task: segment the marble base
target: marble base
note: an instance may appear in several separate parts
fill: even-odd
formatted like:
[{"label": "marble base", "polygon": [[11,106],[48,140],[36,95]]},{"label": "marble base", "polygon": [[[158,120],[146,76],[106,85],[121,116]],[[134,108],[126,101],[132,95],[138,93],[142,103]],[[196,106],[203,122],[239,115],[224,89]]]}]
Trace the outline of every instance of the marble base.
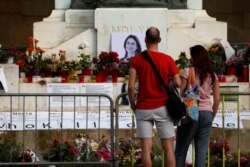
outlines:
[{"label": "marble base", "polygon": [[[0,67],[3,68],[4,73],[7,83],[7,92],[5,93],[18,93],[19,91],[19,68],[17,65],[13,64],[0,64]],[[1,106],[1,111],[10,111],[11,106],[13,110],[17,109],[19,105],[19,101],[18,103],[17,97],[5,97],[1,96],[0,98]],[[11,103],[12,100],[12,105]]]}]

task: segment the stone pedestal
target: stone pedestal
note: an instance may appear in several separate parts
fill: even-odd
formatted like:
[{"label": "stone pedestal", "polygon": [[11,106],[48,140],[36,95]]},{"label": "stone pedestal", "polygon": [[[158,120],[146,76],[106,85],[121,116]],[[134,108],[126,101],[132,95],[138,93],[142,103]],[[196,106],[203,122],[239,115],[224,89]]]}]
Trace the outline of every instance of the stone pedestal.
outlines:
[{"label": "stone pedestal", "polygon": [[20,90],[18,90],[19,86],[19,67],[17,65],[13,64],[0,64],[0,67],[3,68],[4,73],[7,83],[8,90],[7,93],[16,93]]},{"label": "stone pedestal", "polygon": [[95,27],[97,30],[97,54],[103,51],[109,51],[111,48],[111,34],[116,32],[125,33],[134,33],[139,32],[144,33],[149,27],[153,26],[158,27],[161,33],[162,39],[159,48],[161,51],[166,52],[166,45],[167,47],[166,39],[167,33],[166,29],[168,28],[167,18],[168,18],[168,8],[99,8],[95,10]]},{"label": "stone pedestal", "polygon": [[189,9],[193,9],[202,10],[202,0],[187,0],[187,8]]},{"label": "stone pedestal", "polygon": [[[13,64],[0,64],[0,67],[3,68],[4,73],[6,81],[7,81],[7,87],[8,89],[6,93],[18,93],[19,91],[19,68],[17,65]],[[1,95],[0,99],[1,105],[1,111],[10,111],[10,107],[12,107],[14,110],[18,108],[18,102],[17,97],[12,97],[12,99],[9,97],[2,97]],[[11,102],[12,100],[12,104],[11,106]]]},{"label": "stone pedestal", "polygon": [[[65,50],[68,58],[76,58],[78,55],[78,47],[80,43],[86,42],[96,44],[96,38],[92,38],[96,36],[96,33],[93,34],[94,20],[94,10],[72,10],[53,10],[52,14],[47,18],[45,18],[42,22],[38,22],[34,23],[34,31],[33,36],[39,40],[39,47],[44,48],[47,52],[44,54],[58,53],[60,49]],[[90,55],[96,54],[96,45],[91,45],[90,50],[86,50],[86,54],[92,54]]]}]

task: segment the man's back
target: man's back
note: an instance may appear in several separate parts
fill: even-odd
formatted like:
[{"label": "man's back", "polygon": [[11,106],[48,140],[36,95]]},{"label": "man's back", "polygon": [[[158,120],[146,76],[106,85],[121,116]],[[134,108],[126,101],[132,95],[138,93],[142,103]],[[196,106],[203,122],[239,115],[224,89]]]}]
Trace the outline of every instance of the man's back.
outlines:
[{"label": "man's back", "polygon": [[[137,108],[146,109],[152,109],[157,108],[163,106],[166,102],[167,96],[165,91],[156,75],[151,66],[144,58],[141,54],[139,54],[135,56],[131,62],[131,68],[135,69],[137,73],[139,84],[139,91],[137,100]],[[174,60],[169,56],[163,53],[159,52],[152,51],[148,51],[149,54],[156,65],[167,85],[168,83],[168,78],[171,77],[177,73],[178,73]]]}]

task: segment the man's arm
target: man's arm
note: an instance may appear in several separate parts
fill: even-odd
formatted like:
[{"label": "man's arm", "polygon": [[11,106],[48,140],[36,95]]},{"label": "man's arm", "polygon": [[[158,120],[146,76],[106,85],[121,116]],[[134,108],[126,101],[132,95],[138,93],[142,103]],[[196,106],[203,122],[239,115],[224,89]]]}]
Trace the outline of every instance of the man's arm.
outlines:
[{"label": "man's arm", "polygon": [[173,78],[173,85],[178,88],[181,86],[181,81],[179,73],[178,73],[174,75]]},{"label": "man's arm", "polygon": [[181,78],[181,83],[180,90],[180,94],[182,97],[187,86],[187,79],[186,79],[182,77]]},{"label": "man's arm", "polygon": [[137,74],[136,75],[136,70],[134,68],[130,68],[129,76],[128,89],[128,94],[131,107],[131,108],[134,112],[136,108],[135,105],[136,107],[135,102],[135,85]]}]

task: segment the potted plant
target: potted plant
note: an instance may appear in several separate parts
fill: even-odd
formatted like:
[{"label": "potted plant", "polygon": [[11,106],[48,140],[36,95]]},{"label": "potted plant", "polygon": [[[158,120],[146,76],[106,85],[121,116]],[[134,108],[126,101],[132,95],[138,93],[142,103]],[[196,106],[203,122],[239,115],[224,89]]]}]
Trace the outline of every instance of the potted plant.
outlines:
[{"label": "potted plant", "polygon": [[52,73],[53,57],[51,56],[45,56],[47,57],[43,57],[41,61],[41,67],[42,65],[41,70],[41,76],[44,77],[49,77],[53,74]]},{"label": "potted plant", "polygon": [[19,66],[19,73],[21,78],[25,78],[28,72],[27,57],[28,56],[24,53],[19,53],[16,58],[15,63],[15,64]]},{"label": "potted plant", "polygon": [[38,40],[33,38],[34,37],[29,37],[28,40],[28,48],[26,49],[27,51],[27,56],[26,60],[28,65],[32,70],[33,71],[33,75],[40,75],[41,70],[42,66],[42,55],[44,52],[44,50],[37,46],[38,42],[39,42]]},{"label": "potted plant", "polygon": [[91,74],[91,68],[90,70],[92,63],[92,59],[91,55],[87,54],[85,54],[85,49],[89,47],[88,43],[86,42],[81,43],[78,47],[78,48],[80,55],[78,56],[79,58],[79,64],[82,69],[82,74],[85,75],[90,76]]},{"label": "potted plant", "polygon": [[117,52],[106,52],[102,51],[99,55],[99,57],[93,57],[92,61],[94,65],[94,74],[96,74],[96,76],[99,80],[99,76],[102,76],[102,81],[100,82],[105,82],[108,74],[110,72],[118,70],[118,65],[119,61]]}]

